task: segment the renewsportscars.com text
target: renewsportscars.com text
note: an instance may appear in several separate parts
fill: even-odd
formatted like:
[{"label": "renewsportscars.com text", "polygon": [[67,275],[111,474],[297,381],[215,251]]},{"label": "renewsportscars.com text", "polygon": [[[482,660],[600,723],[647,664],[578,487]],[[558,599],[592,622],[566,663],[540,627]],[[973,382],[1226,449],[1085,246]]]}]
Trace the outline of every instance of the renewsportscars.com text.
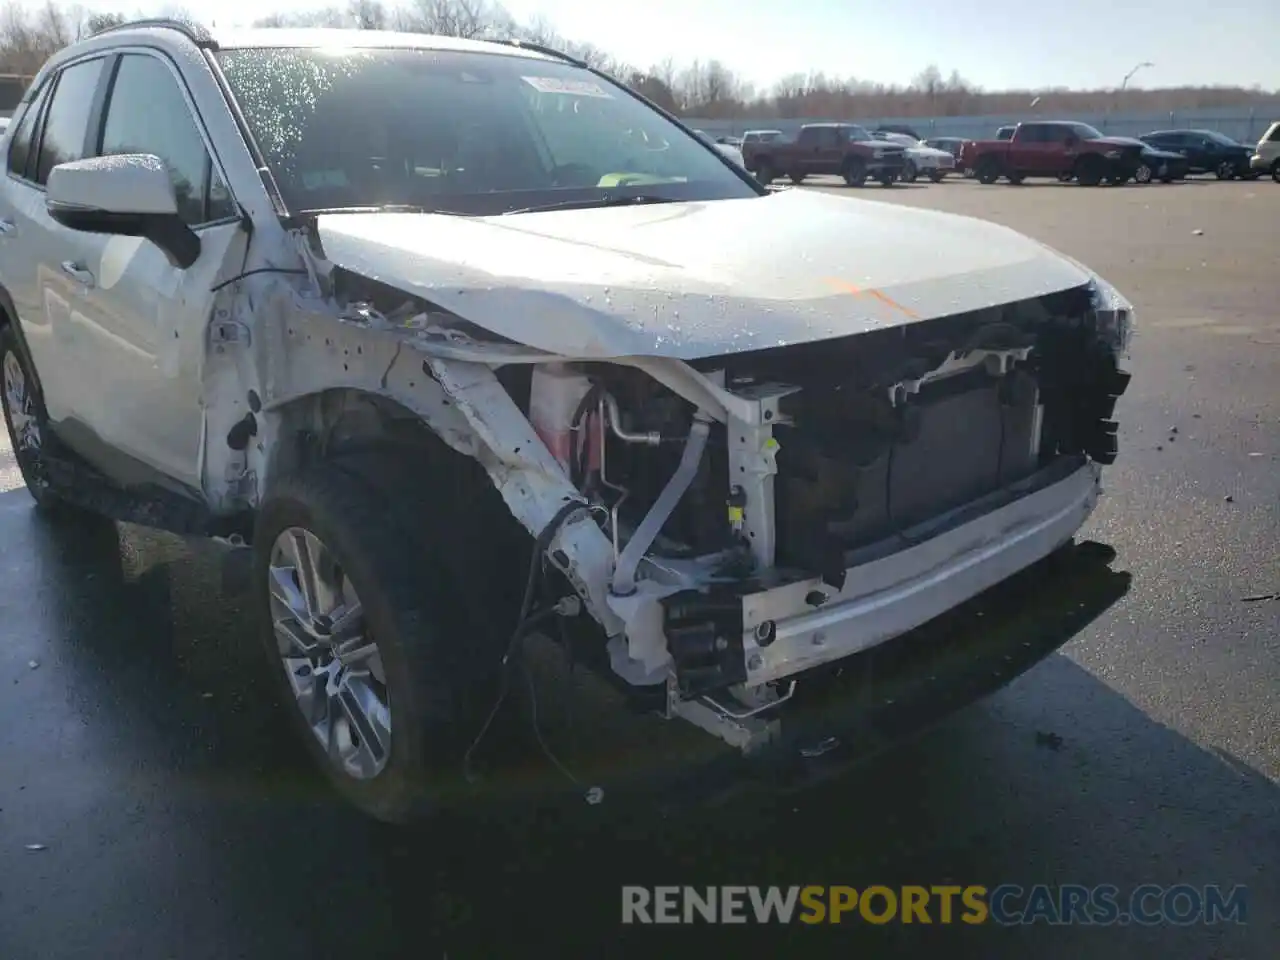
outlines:
[{"label": "renewsportscars.com text", "polygon": [[622,891],[622,923],[627,924],[790,924],[834,924],[843,922],[924,924],[1073,925],[1244,924],[1247,920],[1247,889],[1242,886],[1142,885],[1125,892],[1115,885],[1002,885],[990,888],[980,885],[882,886],[730,886],[708,887],[666,886],[623,886]]}]

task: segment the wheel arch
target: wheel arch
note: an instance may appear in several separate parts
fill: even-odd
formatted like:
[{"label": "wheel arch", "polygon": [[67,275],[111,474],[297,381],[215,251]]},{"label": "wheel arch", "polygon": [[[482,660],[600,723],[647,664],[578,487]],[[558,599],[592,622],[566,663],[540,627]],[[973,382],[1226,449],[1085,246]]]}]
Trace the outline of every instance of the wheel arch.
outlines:
[{"label": "wheel arch", "polygon": [[[424,359],[414,356],[415,373],[398,379],[393,372],[378,390],[340,385],[300,392],[264,408],[259,428],[264,447],[259,452],[257,503],[270,493],[273,477],[302,467],[314,457],[341,458],[360,452],[370,452],[385,474],[402,474],[412,481],[396,488],[424,503],[424,511],[448,515],[459,543],[498,532],[504,539],[493,542],[528,545],[569,501],[582,498],[512,396],[512,387],[487,366],[432,358]],[[550,564],[568,578],[598,622],[612,629],[618,625],[607,604],[607,581],[612,553],[609,539],[585,510],[560,528],[549,551]],[[457,527],[464,518],[474,518],[474,525]],[[517,377],[523,365],[511,365]]]},{"label": "wheel arch", "polygon": [[39,372],[36,368],[20,322],[14,302],[7,288],[0,284],[0,331],[11,330],[26,366],[34,381],[37,392],[43,398],[43,389]]},{"label": "wheel arch", "polygon": [[[462,452],[440,435],[419,413],[395,397],[349,387],[336,387],[299,396],[271,410],[264,425],[273,438],[265,452],[267,467],[259,495],[259,512],[282,479],[325,466],[336,468],[362,482],[383,507],[425,533],[429,542],[447,551],[466,584],[461,593],[492,587],[491,599],[508,594],[526,564],[533,537],[509,509],[482,460]],[[484,593],[466,597],[474,616],[482,620],[499,610],[484,611]],[[499,604],[503,616],[510,620],[509,604]]]},{"label": "wheel arch", "polygon": [[347,457],[369,449],[396,449],[430,461],[442,471],[468,469],[466,463],[480,469],[478,460],[459,450],[459,439],[450,444],[425,420],[421,409],[412,408],[405,398],[348,386],[338,386],[303,393],[275,406],[265,414],[272,441],[264,449],[264,481],[269,485],[273,478],[300,469],[313,462]]}]

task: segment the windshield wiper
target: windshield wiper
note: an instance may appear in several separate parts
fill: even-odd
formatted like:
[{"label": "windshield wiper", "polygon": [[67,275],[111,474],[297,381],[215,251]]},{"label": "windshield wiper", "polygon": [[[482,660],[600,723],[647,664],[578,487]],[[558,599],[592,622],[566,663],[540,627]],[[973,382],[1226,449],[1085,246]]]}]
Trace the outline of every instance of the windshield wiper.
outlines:
[{"label": "windshield wiper", "polygon": [[399,213],[415,213],[463,216],[468,215],[461,212],[445,208],[411,204],[383,204],[379,205],[308,209],[300,212],[299,216],[312,216],[338,214]]},{"label": "windshield wiper", "polygon": [[583,209],[678,202],[670,198],[641,194],[615,195],[589,199],[560,201],[506,211],[503,216],[555,210]]}]

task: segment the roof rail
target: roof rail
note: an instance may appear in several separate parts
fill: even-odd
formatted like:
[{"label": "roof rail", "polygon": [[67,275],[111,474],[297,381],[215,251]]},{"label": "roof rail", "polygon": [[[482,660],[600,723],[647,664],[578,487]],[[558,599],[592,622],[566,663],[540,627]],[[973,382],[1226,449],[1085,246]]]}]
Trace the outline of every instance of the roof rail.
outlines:
[{"label": "roof rail", "polygon": [[507,38],[503,39],[495,39],[489,41],[517,48],[525,49],[570,63],[576,66],[585,67],[589,66],[585,61],[570,55],[564,52],[545,45],[516,38]]},{"label": "roof rail", "polygon": [[100,36],[108,33],[131,29],[155,28],[170,29],[181,33],[197,45],[207,47],[215,46],[216,42],[213,36],[202,24],[170,18],[144,18],[129,21],[106,27],[96,32],[93,36]]}]

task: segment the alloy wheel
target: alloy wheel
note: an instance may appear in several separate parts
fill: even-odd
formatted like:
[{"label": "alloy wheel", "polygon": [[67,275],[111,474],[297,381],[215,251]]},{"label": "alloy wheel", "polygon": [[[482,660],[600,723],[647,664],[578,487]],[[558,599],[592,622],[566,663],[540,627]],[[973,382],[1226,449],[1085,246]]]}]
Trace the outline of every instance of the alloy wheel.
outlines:
[{"label": "alloy wheel", "polygon": [[352,584],[328,547],[312,532],[300,527],[289,527],[274,541],[269,565],[271,618],[281,663],[304,719],[336,769],[357,780],[368,780],[382,772],[390,757],[392,723],[390,699],[380,650],[369,629],[362,606]]},{"label": "alloy wheel", "polygon": [[11,351],[5,354],[3,369],[3,385],[5,401],[13,429],[15,442],[19,448],[16,452],[38,454],[41,446],[41,435],[35,407],[35,399],[28,387],[26,375],[16,354]]},{"label": "alloy wheel", "polygon": [[3,382],[3,404],[9,421],[15,456],[28,489],[37,502],[48,502],[52,492],[43,461],[44,437],[42,431],[42,418],[38,398],[16,351],[11,348],[4,353],[2,378]]}]

